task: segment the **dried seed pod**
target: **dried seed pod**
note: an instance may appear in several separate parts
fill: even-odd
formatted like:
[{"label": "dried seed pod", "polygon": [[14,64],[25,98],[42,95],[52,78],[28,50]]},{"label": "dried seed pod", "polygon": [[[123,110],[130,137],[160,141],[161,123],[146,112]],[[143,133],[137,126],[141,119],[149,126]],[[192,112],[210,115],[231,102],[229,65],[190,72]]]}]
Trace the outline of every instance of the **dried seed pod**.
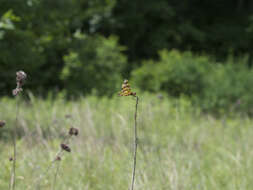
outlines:
[{"label": "dried seed pod", "polygon": [[61,144],[61,148],[66,151],[69,152],[71,152],[71,150],[69,146],[65,144]]},{"label": "dried seed pod", "polygon": [[27,76],[25,72],[21,70],[21,71],[16,72],[16,81],[19,82],[23,83],[27,77]]},{"label": "dried seed pod", "polygon": [[70,135],[73,136],[71,135],[77,136],[79,134],[79,130],[77,128],[71,127],[69,131],[69,135]]},{"label": "dried seed pod", "polygon": [[0,128],[4,127],[6,123],[5,121],[0,120]]},{"label": "dried seed pod", "polygon": [[12,92],[14,96],[16,96],[22,91],[22,87],[27,77],[26,73],[23,71],[19,71],[17,72],[16,73],[16,82],[17,86],[16,87]]}]

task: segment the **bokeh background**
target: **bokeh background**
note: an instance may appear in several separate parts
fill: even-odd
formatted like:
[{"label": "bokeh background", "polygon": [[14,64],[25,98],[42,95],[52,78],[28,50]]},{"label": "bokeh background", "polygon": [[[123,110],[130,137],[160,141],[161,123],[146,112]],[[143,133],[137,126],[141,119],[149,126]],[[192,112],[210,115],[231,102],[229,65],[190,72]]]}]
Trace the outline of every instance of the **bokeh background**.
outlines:
[{"label": "bokeh background", "polygon": [[171,96],[178,97],[183,95],[189,97],[194,103],[199,105],[205,110],[226,109],[237,104],[237,109],[251,113],[252,75],[252,61],[253,19],[253,2],[249,0],[215,0],[211,1],[189,0],[182,1],[170,0],[161,0],[157,1],[149,0],[130,1],[122,0],[28,0],[0,0],[0,7],[0,96],[8,96],[15,85],[12,79],[16,70],[21,69],[25,70],[29,76],[27,87],[32,93],[42,96],[63,92],[69,97],[92,94],[102,96],[110,96],[116,93],[123,79],[128,78],[134,86],[142,91],[163,92]]},{"label": "bokeh background", "polygon": [[[0,0],[0,119],[5,121],[6,125],[0,129],[0,190],[8,189],[11,176],[13,149],[12,143],[14,127],[17,126],[17,145],[16,190],[125,190],[130,186],[133,158],[135,97],[118,97],[123,80],[128,79],[132,89],[140,97],[137,116],[138,146],[135,190],[251,190],[253,186],[253,69],[253,0]],[[45,175],[46,170],[58,151],[70,127],[79,128],[79,135],[68,142],[72,153],[64,152],[60,162],[55,163]],[[19,98],[14,98],[11,91],[16,87],[15,79],[17,70],[24,70],[28,77]]]}]

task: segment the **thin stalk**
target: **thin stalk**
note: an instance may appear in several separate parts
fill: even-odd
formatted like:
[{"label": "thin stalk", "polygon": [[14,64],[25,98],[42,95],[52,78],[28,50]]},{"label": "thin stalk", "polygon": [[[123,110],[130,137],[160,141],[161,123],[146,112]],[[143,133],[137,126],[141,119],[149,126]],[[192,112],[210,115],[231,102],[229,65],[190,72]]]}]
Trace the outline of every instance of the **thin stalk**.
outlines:
[{"label": "thin stalk", "polygon": [[56,161],[57,161],[57,157],[59,156],[60,157],[62,153],[63,155],[63,150],[60,150],[56,155],[54,159],[55,160],[52,160],[42,175],[35,181],[35,185],[36,189],[40,189],[40,185],[43,178],[46,177],[49,171],[53,166]]},{"label": "thin stalk", "polygon": [[58,161],[57,166],[54,178],[52,186],[52,188],[50,189],[54,190],[55,188],[56,183],[57,179],[57,174],[58,176],[60,165],[60,161],[59,163]]},{"label": "thin stalk", "polygon": [[[50,162],[48,166],[44,172],[38,179],[37,181],[36,179],[35,186],[38,189],[40,189],[40,184],[43,178],[46,177],[49,171],[53,166],[56,161],[60,162],[56,159],[59,157],[61,157],[64,152],[63,148],[62,150],[61,148],[56,154],[53,160],[51,161]],[[64,143],[68,144],[71,137],[72,136],[69,135],[65,136],[62,142],[63,143]]]},{"label": "thin stalk", "polygon": [[139,99],[137,95],[136,98],[136,104],[135,108],[134,123],[134,153],[133,166],[132,177],[131,190],[134,190],[135,175],[136,169],[136,165],[137,149],[138,142],[137,129],[137,119],[138,103]]},{"label": "thin stalk", "polygon": [[18,96],[16,99],[16,114],[15,123],[13,131],[13,160],[12,171],[11,175],[10,188],[11,190],[15,190],[16,182],[16,164],[17,152],[16,143],[17,133],[18,123],[18,119],[20,103],[20,99]]}]

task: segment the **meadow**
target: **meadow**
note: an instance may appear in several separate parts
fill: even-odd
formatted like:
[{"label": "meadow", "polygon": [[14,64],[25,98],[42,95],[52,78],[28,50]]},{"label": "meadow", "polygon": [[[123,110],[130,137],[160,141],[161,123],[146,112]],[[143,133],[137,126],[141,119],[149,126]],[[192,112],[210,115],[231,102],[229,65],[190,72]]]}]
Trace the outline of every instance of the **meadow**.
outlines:
[{"label": "meadow", "polygon": [[[60,190],[121,190],[128,189],[130,185],[133,157],[134,119],[135,99],[131,97],[120,97],[116,96],[111,98],[89,96],[67,102],[63,97],[40,99],[30,94],[28,100],[21,102],[18,124],[17,159],[17,173],[16,190],[23,190],[35,189],[36,183],[40,180],[39,190],[48,190],[54,188]],[[209,114],[203,114],[198,108],[194,106],[185,98],[176,99],[149,94],[141,94],[138,112],[138,146],[135,190],[212,190],[216,189],[223,190],[243,190],[252,189],[253,183],[253,119],[245,115],[233,113],[226,113],[219,117]],[[0,120],[6,120],[6,126],[0,129],[0,190],[8,189],[12,163],[8,160],[12,153],[11,136],[11,131],[15,121],[16,99],[0,98]],[[61,160],[52,166],[49,171],[45,174],[47,167],[54,158],[60,147],[60,143],[71,126],[79,128],[79,135],[70,140],[71,153],[65,152]],[[54,183],[55,173],[58,168],[58,174]]]}]

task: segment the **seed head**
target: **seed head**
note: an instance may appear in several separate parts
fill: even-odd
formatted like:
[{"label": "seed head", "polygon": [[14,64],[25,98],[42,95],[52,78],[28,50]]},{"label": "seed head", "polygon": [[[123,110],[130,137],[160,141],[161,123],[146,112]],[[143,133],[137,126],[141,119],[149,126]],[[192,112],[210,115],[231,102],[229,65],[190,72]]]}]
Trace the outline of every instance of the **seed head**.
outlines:
[{"label": "seed head", "polygon": [[21,71],[16,72],[16,81],[22,83],[24,82],[27,77],[26,73],[25,72],[21,70]]},{"label": "seed head", "polygon": [[69,152],[71,152],[71,150],[69,146],[65,144],[61,144],[61,148],[66,151]]},{"label": "seed head", "polygon": [[0,128],[4,127],[6,123],[5,121],[0,120]]},{"label": "seed head", "polygon": [[77,128],[71,127],[69,131],[69,135],[70,135],[73,136],[71,135],[77,136],[79,134],[79,130]]},{"label": "seed head", "polygon": [[16,87],[13,91],[14,92],[12,92],[14,96],[17,96],[21,91],[22,93],[22,86],[23,86],[25,81],[27,77],[26,73],[23,71],[20,71],[16,72],[16,82],[17,86]]}]

